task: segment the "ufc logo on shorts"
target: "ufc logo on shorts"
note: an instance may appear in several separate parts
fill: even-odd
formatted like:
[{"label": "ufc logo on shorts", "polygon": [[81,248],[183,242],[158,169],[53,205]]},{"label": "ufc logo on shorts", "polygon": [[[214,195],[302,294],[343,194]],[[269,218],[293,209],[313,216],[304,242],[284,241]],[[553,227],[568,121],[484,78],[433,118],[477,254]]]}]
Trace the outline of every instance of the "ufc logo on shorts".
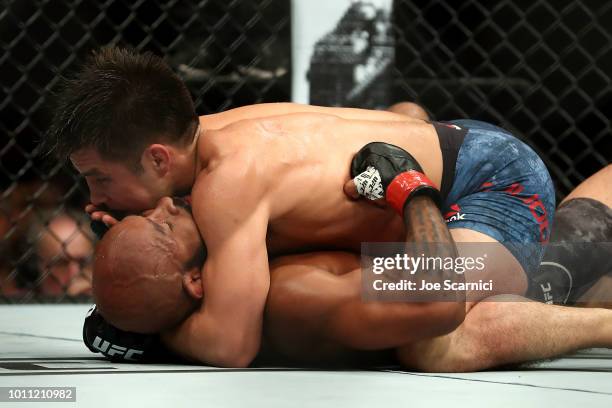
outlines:
[{"label": "ufc logo on shorts", "polygon": [[98,350],[105,355],[109,357],[118,356],[122,356],[126,359],[136,361],[139,359],[133,356],[142,355],[144,351],[135,349],[128,349],[125,347],[119,346],[112,344],[107,341],[100,338],[101,337],[96,336],[93,342],[93,347]]}]

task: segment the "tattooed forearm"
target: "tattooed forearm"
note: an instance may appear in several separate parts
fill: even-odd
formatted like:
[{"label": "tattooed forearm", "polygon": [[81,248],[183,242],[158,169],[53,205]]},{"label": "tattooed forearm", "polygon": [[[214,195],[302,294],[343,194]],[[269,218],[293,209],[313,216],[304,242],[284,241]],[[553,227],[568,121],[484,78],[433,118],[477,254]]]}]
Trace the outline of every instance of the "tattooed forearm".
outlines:
[{"label": "tattooed forearm", "polygon": [[439,210],[433,201],[429,197],[419,196],[411,200],[405,208],[404,215],[404,221],[407,233],[414,241],[419,242],[453,243],[453,239]]},{"label": "tattooed forearm", "polygon": [[[404,209],[404,220],[407,235],[406,244],[406,251],[416,257],[421,256],[426,258],[445,259],[458,257],[456,245],[436,204],[429,197],[419,196],[411,200]],[[428,282],[441,282],[445,280],[451,280],[455,282],[464,281],[464,275],[455,273],[453,269],[445,269],[442,262],[432,262],[433,267],[420,271]],[[463,300],[463,294],[457,293],[455,298],[451,292],[447,300]]]}]

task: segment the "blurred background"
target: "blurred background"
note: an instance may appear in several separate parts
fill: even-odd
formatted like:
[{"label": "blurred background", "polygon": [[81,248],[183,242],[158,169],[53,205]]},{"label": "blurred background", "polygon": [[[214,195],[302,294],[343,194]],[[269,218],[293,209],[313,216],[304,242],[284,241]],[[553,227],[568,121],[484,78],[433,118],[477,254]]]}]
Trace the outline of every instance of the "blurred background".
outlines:
[{"label": "blurred background", "polygon": [[533,147],[548,165],[560,199],[585,178],[612,160],[612,139],[609,119],[612,115],[612,3],[593,0],[511,0],[507,1],[363,0],[241,0],[127,1],[123,0],[65,1],[3,0],[0,12],[0,285],[0,303],[90,301],[91,261],[94,242],[83,208],[87,201],[87,187],[70,166],[40,158],[37,146],[52,117],[53,95],[61,77],[71,75],[92,49],[108,44],[127,45],[163,56],[188,85],[200,115],[254,103],[284,101],[381,109],[399,101],[415,101],[423,105],[433,118],[440,120],[470,117],[505,126]]}]

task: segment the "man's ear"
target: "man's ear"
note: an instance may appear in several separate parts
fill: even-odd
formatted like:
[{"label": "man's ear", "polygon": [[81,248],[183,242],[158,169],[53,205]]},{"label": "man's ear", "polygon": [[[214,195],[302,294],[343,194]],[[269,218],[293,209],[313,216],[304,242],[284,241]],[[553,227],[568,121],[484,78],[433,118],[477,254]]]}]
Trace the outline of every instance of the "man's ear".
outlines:
[{"label": "man's ear", "polygon": [[183,287],[190,297],[194,299],[202,299],[203,295],[202,281],[201,276],[201,272],[200,268],[192,268],[191,270],[183,274]]},{"label": "man's ear", "polygon": [[169,172],[170,166],[171,153],[167,146],[160,144],[153,144],[146,147],[144,151],[142,157],[142,164],[144,168],[147,163],[159,176],[163,176]]}]

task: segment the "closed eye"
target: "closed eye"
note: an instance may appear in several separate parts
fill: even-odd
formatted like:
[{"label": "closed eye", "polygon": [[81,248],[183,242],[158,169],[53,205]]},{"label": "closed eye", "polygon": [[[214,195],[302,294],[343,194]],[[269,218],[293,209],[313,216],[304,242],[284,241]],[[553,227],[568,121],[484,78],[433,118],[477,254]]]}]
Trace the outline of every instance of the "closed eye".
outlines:
[{"label": "closed eye", "polygon": [[151,224],[158,232],[165,235],[167,234],[167,230],[165,229],[159,224],[147,218],[144,219]]}]

